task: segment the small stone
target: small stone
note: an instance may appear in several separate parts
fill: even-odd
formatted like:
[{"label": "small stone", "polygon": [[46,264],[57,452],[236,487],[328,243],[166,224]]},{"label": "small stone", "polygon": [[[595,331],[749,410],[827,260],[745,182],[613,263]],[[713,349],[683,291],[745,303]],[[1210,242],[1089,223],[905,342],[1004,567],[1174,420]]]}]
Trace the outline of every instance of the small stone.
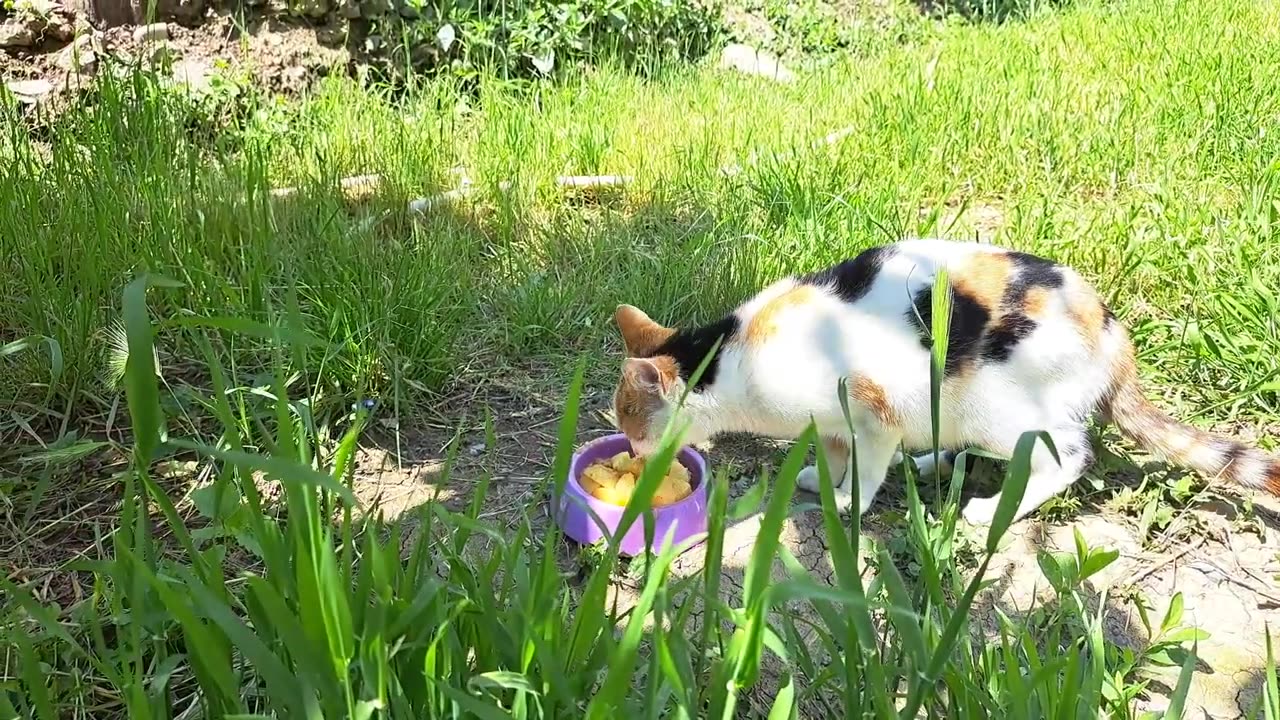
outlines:
[{"label": "small stone", "polygon": [[161,42],[169,39],[169,28],[167,23],[153,23],[136,28],[133,33],[133,37],[136,42],[143,43]]},{"label": "small stone", "polygon": [[12,81],[5,83],[5,88],[15,96],[19,102],[30,105],[36,104],[47,95],[53,91],[54,87],[52,83],[43,79]]},{"label": "small stone", "polygon": [[152,45],[148,45],[143,55],[143,60],[151,67],[167,68],[178,61],[182,56],[181,50],[168,42],[162,42]]},{"label": "small stone", "polygon": [[778,61],[776,57],[766,51],[747,45],[734,43],[727,46],[722,53],[720,64],[722,68],[735,70],[745,73],[769,78],[784,83],[791,83],[794,79],[794,75]]},{"label": "small stone", "polygon": [[36,43],[36,33],[27,23],[14,19],[0,23],[0,48],[9,49],[29,48]]},{"label": "small stone", "polygon": [[210,65],[198,60],[183,60],[174,64],[172,76],[175,83],[186,86],[192,94],[200,94],[208,90],[211,86],[210,79],[213,71]]},{"label": "small stone", "polygon": [[57,65],[65,71],[79,73],[92,73],[96,70],[98,53],[101,48],[100,45],[92,35],[86,34],[79,36],[69,45],[60,52],[57,58]]}]

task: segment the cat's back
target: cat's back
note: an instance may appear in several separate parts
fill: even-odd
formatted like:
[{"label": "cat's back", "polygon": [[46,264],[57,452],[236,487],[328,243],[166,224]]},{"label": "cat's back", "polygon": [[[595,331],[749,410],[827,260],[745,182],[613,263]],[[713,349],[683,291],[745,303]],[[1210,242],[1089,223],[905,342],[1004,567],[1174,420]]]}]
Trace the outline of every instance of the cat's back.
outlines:
[{"label": "cat's back", "polygon": [[973,276],[971,280],[991,285],[998,284],[1002,278],[980,277],[982,265],[999,264],[1006,251],[990,245],[928,238],[919,238],[870,248],[835,265],[795,278],[795,283],[829,292],[844,303],[857,306],[864,314],[897,316],[910,307],[916,296],[932,287],[939,271],[945,267],[954,283],[958,274]]},{"label": "cat's back", "polygon": [[932,332],[933,288],[940,272],[945,268],[952,301],[948,365],[951,372],[1002,363],[1019,353],[1033,352],[1038,361],[1055,364],[1061,355],[1087,355],[1104,343],[1114,319],[1090,284],[1070,267],[1030,254],[986,244],[935,239],[911,239],[869,249],[834,266],[792,279],[795,288],[788,295],[816,295],[815,309],[846,317],[843,328],[850,333],[874,333],[879,339],[896,340],[909,337],[927,347]]},{"label": "cat's back", "polygon": [[1092,287],[1070,267],[1034,255],[986,244],[932,239],[910,239],[865,250],[854,257],[815,272],[781,280],[762,291],[739,310],[750,342],[759,343],[805,332],[824,335],[833,330],[894,333],[922,340],[930,335],[934,284],[944,268],[952,294],[952,344],[959,353],[969,352],[975,362],[1005,360],[1016,345],[1039,328],[1052,329],[1070,339],[1095,344],[1112,319]]}]

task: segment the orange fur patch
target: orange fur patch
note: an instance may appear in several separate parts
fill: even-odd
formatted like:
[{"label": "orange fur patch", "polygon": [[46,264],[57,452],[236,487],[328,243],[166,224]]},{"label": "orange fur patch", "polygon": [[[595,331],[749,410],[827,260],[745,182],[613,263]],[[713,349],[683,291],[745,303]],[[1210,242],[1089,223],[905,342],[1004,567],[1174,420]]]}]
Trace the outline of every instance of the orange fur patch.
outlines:
[{"label": "orange fur patch", "polygon": [[1273,495],[1280,496],[1280,460],[1272,462],[1267,472],[1264,486],[1267,491]]},{"label": "orange fur patch", "polygon": [[863,376],[859,376],[854,379],[849,391],[851,398],[856,402],[869,409],[876,418],[886,425],[893,426],[897,424],[897,416],[882,387],[873,381]]},{"label": "orange fur patch", "polygon": [[[616,419],[619,429],[629,437],[639,440],[644,438],[650,425],[653,413],[663,406],[661,388],[642,382],[634,373],[624,372],[621,377],[614,398]],[[649,359],[659,370],[664,388],[678,377],[678,368],[674,359],[668,356],[657,356]]]},{"label": "orange fur patch", "polygon": [[1047,304],[1050,298],[1050,294],[1047,289],[1040,287],[1032,287],[1026,294],[1023,304],[1023,312],[1029,317],[1033,319],[1039,319],[1044,315]]},{"label": "orange fur patch", "polygon": [[827,437],[822,439],[822,446],[827,462],[832,482],[837,485],[841,482],[850,457],[849,445],[844,439],[836,437]]},{"label": "orange fur patch", "polygon": [[966,261],[952,276],[951,281],[956,290],[965,293],[986,309],[994,320],[999,314],[1001,305],[1012,271],[1012,266],[1006,254],[978,252]]},{"label": "orange fur patch", "polygon": [[835,460],[840,461],[846,460],[849,453],[849,446],[847,442],[841,438],[833,437],[823,438],[823,445],[829,455],[832,454],[841,455]]},{"label": "orange fur patch", "polygon": [[1084,339],[1090,349],[1095,349],[1100,341],[1104,330],[1106,317],[1104,309],[1096,293],[1087,287],[1075,287],[1067,295],[1067,312],[1079,328]]},{"label": "orange fur patch", "polygon": [[652,320],[649,316],[633,306],[620,305],[615,313],[615,319],[629,355],[635,357],[643,357],[651,354],[676,333],[674,329],[664,327]]},{"label": "orange fur patch", "polygon": [[783,292],[770,300],[754,313],[747,328],[746,337],[747,343],[753,345],[762,344],[775,334],[778,328],[780,314],[787,309],[805,304],[811,301],[817,290],[810,285],[798,285]]}]

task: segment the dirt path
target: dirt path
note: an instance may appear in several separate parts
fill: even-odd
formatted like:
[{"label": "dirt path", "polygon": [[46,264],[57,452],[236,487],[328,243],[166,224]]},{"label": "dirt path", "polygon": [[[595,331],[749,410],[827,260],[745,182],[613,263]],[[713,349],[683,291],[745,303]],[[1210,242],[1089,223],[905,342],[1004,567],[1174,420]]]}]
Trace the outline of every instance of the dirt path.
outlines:
[{"label": "dirt path", "polygon": [[[1118,645],[1138,648],[1148,641],[1133,600],[1145,597],[1153,623],[1160,623],[1175,591],[1181,591],[1185,602],[1184,625],[1199,627],[1211,634],[1199,647],[1202,664],[1193,686],[1189,718],[1239,718],[1261,693],[1261,674],[1265,664],[1265,626],[1280,627],[1280,590],[1275,579],[1280,570],[1280,513],[1275,503],[1260,499],[1247,513],[1226,502],[1209,502],[1177,513],[1165,532],[1144,543],[1138,537],[1136,517],[1087,504],[1058,523],[1032,518],[1015,525],[988,573],[998,581],[979,598],[975,630],[995,634],[998,610],[1016,620],[1053,599],[1037,563],[1038,551],[1073,551],[1073,528],[1078,528],[1091,546],[1119,551],[1119,558],[1084,587],[1085,602],[1094,609],[1106,594],[1106,639]],[[493,383],[439,404],[433,418],[412,428],[401,428],[397,452],[393,423],[381,423],[382,444],[362,451],[357,492],[365,503],[378,498],[391,519],[435,497],[456,508],[470,501],[471,484],[484,473],[492,473],[492,485],[481,516],[498,523],[528,508],[537,522],[550,522],[539,488],[553,460],[562,400],[553,392],[529,391],[532,382]],[[741,495],[752,485],[762,463],[777,466],[783,447],[771,441],[731,438],[706,447],[704,453],[716,467],[730,466],[733,495]],[[812,511],[790,519],[784,530],[784,542],[816,578],[832,581],[820,517]],[[727,529],[723,577],[726,593],[738,592],[760,518],[753,515]],[[577,442],[611,432],[608,389],[585,391]],[[902,494],[889,486],[864,521],[867,533],[883,540],[893,535],[903,504]],[[698,546],[678,559],[673,572],[686,576],[702,568],[702,549]],[[437,485],[448,445],[457,433],[459,450],[449,484]],[[492,408],[498,446],[490,449],[484,443],[484,407]],[[624,602],[637,588],[620,579],[614,590]],[[1145,708],[1158,709],[1163,706],[1158,682]],[[1178,668],[1171,668],[1164,684],[1173,686]],[[801,494],[797,502],[812,502],[814,498]]]}]

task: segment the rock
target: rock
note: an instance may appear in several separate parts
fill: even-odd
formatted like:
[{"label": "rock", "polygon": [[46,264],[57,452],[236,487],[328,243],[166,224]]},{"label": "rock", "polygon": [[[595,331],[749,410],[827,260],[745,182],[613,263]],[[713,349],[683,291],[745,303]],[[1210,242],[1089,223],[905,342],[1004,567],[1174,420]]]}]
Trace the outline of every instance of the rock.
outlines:
[{"label": "rock", "polygon": [[0,24],[0,49],[18,49],[32,47],[36,41],[36,33],[27,22],[14,18]]},{"label": "rock", "polygon": [[16,97],[19,102],[29,105],[34,105],[38,103],[46,96],[53,92],[54,88],[52,83],[43,79],[12,81],[5,83],[5,88]]},{"label": "rock", "polygon": [[360,14],[365,18],[377,18],[390,13],[393,9],[392,3],[388,0],[358,0],[354,4],[358,5]]},{"label": "rock", "polygon": [[206,62],[193,59],[187,59],[175,63],[172,75],[173,82],[178,85],[186,86],[190,93],[198,95],[207,91],[211,86],[210,79],[214,69]]},{"label": "rock", "polygon": [[152,66],[166,67],[175,62],[182,56],[181,50],[165,40],[149,47],[149,51],[147,58]]},{"label": "rock", "polygon": [[720,68],[736,70],[745,73],[769,78],[784,83],[791,83],[794,79],[792,72],[782,65],[776,57],[766,51],[747,45],[735,43],[727,46],[722,53],[720,63]]},{"label": "rock", "polygon": [[33,45],[47,39],[63,42],[70,40],[74,33],[74,14],[58,3],[47,0],[18,0],[14,5],[14,21],[25,24],[27,29],[35,36]]},{"label": "rock", "polygon": [[161,42],[169,39],[169,26],[165,23],[154,23],[137,27],[133,33],[133,37],[136,42],[142,43]]},{"label": "rock", "polygon": [[80,74],[90,74],[96,71],[98,56],[102,49],[101,44],[93,34],[81,34],[57,55],[57,65],[62,69],[69,72]]}]

